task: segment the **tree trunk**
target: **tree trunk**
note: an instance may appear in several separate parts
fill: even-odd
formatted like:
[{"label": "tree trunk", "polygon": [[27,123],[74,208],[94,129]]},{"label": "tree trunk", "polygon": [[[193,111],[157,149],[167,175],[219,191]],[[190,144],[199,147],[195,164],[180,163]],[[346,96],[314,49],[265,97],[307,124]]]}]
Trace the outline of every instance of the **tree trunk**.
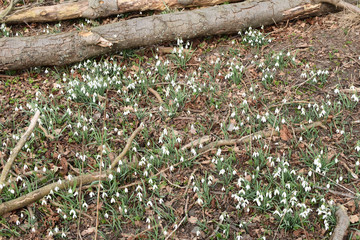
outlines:
[{"label": "tree trunk", "polygon": [[239,2],[243,0],[161,0],[84,0],[80,0],[73,2],[68,2],[56,5],[35,7],[29,9],[19,10],[7,16],[2,20],[0,22],[10,23],[37,22],[48,22],[80,18],[80,17],[85,18],[94,19],[100,17],[106,17],[112,15],[136,11],[142,11],[153,10],[162,11],[168,8],[170,9],[200,6],[211,6],[221,4],[225,2]]},{"label": "tree trunk", "polygon": [[38,66],[65,65],[81,61],[85,59],[120,50],[156,44],[167,41],[172,41],[178,38],[188,39],[210,35],[235,33],[251,26],[256,27],[295,18],[325,13],[335,9],[326,4],[311,4],[311,0],[254,0],[244,2],[175,13],[138,18],[92,28],[89,32],[79,31],[41,36],[4,38],[0,39],[0,71],[15,69],[21,69]]}]

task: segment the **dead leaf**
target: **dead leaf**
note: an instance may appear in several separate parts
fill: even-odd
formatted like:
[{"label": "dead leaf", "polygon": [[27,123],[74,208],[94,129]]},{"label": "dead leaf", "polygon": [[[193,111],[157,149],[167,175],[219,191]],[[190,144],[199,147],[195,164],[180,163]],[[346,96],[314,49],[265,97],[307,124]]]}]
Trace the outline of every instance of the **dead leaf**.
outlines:
[{"label": "dead leaf", "polygon": [[134,108],[131,106],[126,106],[122,109],[124,109],[124,111],[128,111],[127,110],[131,112],[134,112]]},{"label": "dead leaf", "polygon": [[234,130],[235,125],[232,123],[230,123],[227,129],[227,131],[231,132],[232,131]]},{"label": "dead leaf", "polygon": [[294,231],[293,230],[293,235],[296,237],[298,237],[302,235],[303,229],[298,229]]},{"label": "dead leaf", "polygon": [[134,65],[130,68],[132,71],[138,72],[140,68],[138,67],[140,66]]},{"label": "dead leaf", "polygon": [[94,120],[96,120],[100,119],[101,115],[100,113],[95,113],[93,117]]},{"label": "dead leaf", "polygon": [[81,232],[82,237],[83,236],[91,234],[95,232],[96,230],[96,228],[95,227],[91,227]]},{"label": "dead leaf", "polygon": [[59,135],[61,133],[61,129],[56,129],[53,131],[57,134],[55,135]]},{"label": "dead leaf", "polygon": [[18,215],[14,214],[12,216],[11,214],[9,221],[11,223],[15,223],[18,219],[19,221],[19,219]]},{"label": "dead leaf", "polygon": [[262,218],[261,220],[262,216],[260,215],[256,215],[258,216],[253,217],[252,221],[255,222],[262,222]]},{"label": "dead leaf", "polygon": [[198,221],[197,217],[192,216],[188,218],[188,220],[190,223],[194,224]]},{"label": "dead leaf", "polygon": [[63,157],[60,159],[60,163],[62,168],[60,171],[60,173],[63,177],[64,176],[68,173],[68,165],[67,161],[65,157]]},{"label": "dead leaf", "polygon": [[241,151],[238,146],[235,146],[233,149],[235,153],[240,153]]},{"label": "dead leaf", "polygon": [[286,125],[282,125],[282,129],[280,131],[280,137],[283,141],[287,141],[293,138],[292,137],[292,136],[289,130]]},{"label": "dead leaf", "polygon": [[250,175],[246,175],[245,177],[245,181],[246,179],[247,181],[251,182],[252,178]]},{"label": "dead leaf", "polygon": [[116,157],[115,153],[114,152],[110,152],[108,156],[109,156],[110,161],[113,162],[113,161]]},{"label": "dead leaf", "polygon": [[355,201],[354,200],[350,200],[347,204],[347,207],[350,211],[351,212],[353,213],[354,212],[356,208]]},{"label": "dead leaf", "polygon": [[349,215],[350,222],[353,223],[359,222],[359,216],[357,215],[351,215],[350,217]]}]

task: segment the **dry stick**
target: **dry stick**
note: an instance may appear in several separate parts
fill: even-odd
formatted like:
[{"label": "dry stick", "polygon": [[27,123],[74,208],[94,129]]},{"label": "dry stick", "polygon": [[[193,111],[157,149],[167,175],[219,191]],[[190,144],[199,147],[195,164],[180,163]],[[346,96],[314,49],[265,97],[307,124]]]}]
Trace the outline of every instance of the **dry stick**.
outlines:
[{"label": "dry stick", "polygon": [[329,189],[325,187],[317,186],[314,187],[321,190],[327,190],[329,192],[333,194],[342,196],[348,198],[353,199],[358,198],[354,195],[349,193],[345,193]]},{"label": "dry stick", "polygon": [[[34,129],[36,125],[40,115],[40,111],[38,109],[32,119],[28,128],[22,136],[17,144],[12,151],[12,152],[9,158],[2,171],[0,178],[0,186],[3,186],[4,182],[5,183],[7,176],[16,157],[23,146]],[[2,190],[2,188],[1,187],[0,190],[0,194]]]},{"label": "dry stick", "polygon": [[[179,223],[179,225],[164,239],[166,240],[170,238],[172,234],[176,232],[176,231],[187,218],[188,214],[187,215],[188,209],[189,197],[188,195],[186,201],[185,205],[184,210],[185,215]],[[190,183],[191,185],[191,180],[194,174],[196,173],[197,169],[194,169],[190,176],[188,184],[185,191],[183,195],[184,196],[186,195],[189,189]]]},{"label": "dry stick", "polygon": [[340,161],[340,162],[344,167],[351,175],[354,179],[358,179],[358,177],[349,167],[344,161]]},{"label": "dry stick", "polygon": [[0,13],[0,20],[1,20],[8,15],[13,8],[19,1],[20,0],[11,0],[9,6],[4,10]]},{"label": "dry stick", "polygon": [[[99,170],[101,176],[102,171],[103,157],[104,136],[104,132],[106,120],[106,111],[108,102],[107,98],[108,94],[106,93],[105,105],[104,110],[103,123],[101,139],[101,148]],[[99,221],[99,216],[100,200],[100,196],[101,180],[99,179],[97,192],[97,196],[96,213],[96,219],[95,234],[94,239],[97,240],[98,231]]]},{"label": "dry stick", "polygon": [[274,104],[269,106],[269,108],[277,107],[285,105],[294,104],[312,104],[315,102],[303,101],[290,101],[292,102],[288,102],[279,104]]},{"label": "dry stick", "polygon": [[55,138],[55,137],[48,133],[46,129],[40,124],[39,123],[39,128],[44,132],[45,136],[46,137],[52,140],[56,139]]},{"label": "dry stick", "polygon": [[181,186],[180,186],[171,182],[168,178],[163,175],[160,176],[162,177],[172,186],[178,188],[186,188]]},{"label": "dry stick", "polygon": [[318,2],[327,3],[333,4],[334,6],[354,12],[358,14],[360,14],[360,9],[356,6],[352,4],[346,2],[342,0],[318,0]]},{"label": "dry stick", "polygon": [[111,169],[115,169],[114,168],[118,163],[126,154],[127,152],[130,148],[132,142],[136,135],[143,129],[144,125],[142,122],[139,127],[135,130],[129,138],[123,150],[118,157],[116,157],[113,161],[111,165]]},{"label": "dry stick", "polygon": [[224,220],[224,218],[221,218],[216,228],[213,232],[208,238],[209,239],[213,238],[218,231],[219,231],[221,223],[222,224]]},{"label": "dry stick", "polygon": [[[0,204],[0,216],[6,213],[26,206],[34,202],[39,200],[49,194],[51,190],[58,188],[59,190],[67,188],[67,187],[76,185],[82,182],[83,185],[89,184],[95,181],[102,180],[106,179],[108,174],[111,173],[113,168],[111,168],[100,175],[99,171],[94,173],[88,174],[84,174],[74,178],[64,181],[60,181],[47,185],[29,193],[18,198]],[[141,126],[137,128],[129,138],[125,147],[121,154],[114,160],[113,164],[118,162],[126,153],[129,149],[132,141],[138,133],[142,128],[142,124]]]},{"label": "dry stick", "polygon": [[67,180],[50,184],[40,188],[27,194],[17,198],[4,203],[0,204],[0,216],[6,213],[26,206],[34,202],[39,200],[49,194],[53,190],[57,187],[59,190],[64,189],[68,187],[73,186],[81,181],[85,184],[89,184],[90,183],[98,180],[99,178],[104,179],[108,176],[104,173],[100,177],[98,172],[90,174],[87,174]]},{"label": "dry stick", "polygon": [[[82,186],[82,182],[80,182],[79,191],[78,200],[80,207],[77,225],[77,239],[82,239],[81,233],[80,232],[80,228],[82,209],[82,203],[81,205],[82,199],[82,192],[81,190]],[[82,140],[82,151],[83,157],[85,153],[84,146],[84,135],[83,133]],[[81,175],[84,168],[84,162],[82,159],[80,172],[77,173],[80,175]],[[71,166],[73,170],[75,170],[71,165],[69,166]]]},{"label": "dry stick", "polygon": [[139,238],[144,234],[147,232],[148,232],[154,229],[154,227],[149,227],[151,228],[148,228],[137,234],[133,236],[131,236],[127,239],[130,240],[134,240]]},{"label": "dry stick", "polygon": [[150,87],[148,87],[148,91],[150,91],[157,99],[161,104],[164,103],[164,102],[161,97],[157,91]]},{"label": "dry stick", "polygon": [[352,88],[348,89],[342,89],[341,92],[348,93],[360,93],[360,88],[355,88],[351,89]]},{"label": "dry stick", "polygon": [[327,180],[332,182],[337,186],[344,189],[345,190],[346,190],[355,196],[356,196],[356,193],[344,186],[338,183],[337,183],[333,180],[328,177],[320,172],[316,172],[314,169],[310,168],[312,171],[320,175],[321,176],[326,178]]},{"label": "dry stick", "polygon": [[194,146],[194,147],[210,141],[211,140],[210,136],[204,136],[191,142],[182,147],[181,150],[183,150],[183,151],[188,149]]},{"label": "dry stick", "polygon": [[330,239],[333,240],[340,240],[344,239],[346,231],[350,224],[350,221],[345,208],[343,205],[338,205],[338,209],[336,212],[337,224],[332,235]]},{"label": "dry stick", "polygon": [[[199,150],[200,153],[220,146],[230,145],[234,145],[238,143],[246,143],[250,141],[251,140],[251,136],[256,135],[260,135],[264,138],[272,136],[272,135],[279,136],[279,133],[272,130],[267,130],[269,131],[260,131],[253,134],[249,135],[236,139],[222,140],[215,142],[213,142],[209,144],[203,148]],[[309,124],[305,126],[296,128],[293,131],[298,132],[316,127],[319,127],[326,128],[321,121],[320,121]]]},{"label": "dry stick", "polygon": [[[139,180],[139,181],[134,182],[126,185],[120,186],[119,185],[119,189],[122,189],[137,185],[142,183],[143,182]],[[158,176],[166,171],[170,169],[171,165],[170,167],[168,167],[153,175],[152,177],[154,177]],[[198,155],[190,159],[191,160],[195,158],[200,156],[200,155],[204,154],[209,151],[204,152],[198,154]],[[184,162],[179,162],[173,165],[171,166],[174,167],[175,167],[183,163]],[[206,164],[210,163],[207,161],[203,161],[205,162],[200,162],[200,164]]]},{"label": "dry stick", "polygon": [[[140,181],[133,182],[129,184],[121,186],[119,186],[119,189],[123,189],[133,186],[137,185],[142,183],[142,181],[138,180]],[[166,171],[170,169],[170,167],[168,167],[164,169],[153,175],[152,177],[154,177],[158,176]],[[182,163],[184,162],[179,162],[171,166],[174,167],[175,167],[181,164]]]}]

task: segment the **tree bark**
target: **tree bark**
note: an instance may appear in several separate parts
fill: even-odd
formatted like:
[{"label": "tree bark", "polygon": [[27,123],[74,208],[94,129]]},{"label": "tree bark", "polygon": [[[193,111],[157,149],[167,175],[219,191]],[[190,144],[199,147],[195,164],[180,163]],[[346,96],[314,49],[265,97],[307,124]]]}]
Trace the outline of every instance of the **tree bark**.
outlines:
[{"label": "tree bark", "polygon": [[4,38],[0,39],[0,71],[16,69],[21,69],[38,66],[63,65],[74,63],[89,58],[116,51],[161,43],[167,41],[172,41],[178,38],[189,39],[208,35],[227,34],[235,33],[250,27],[258,27],[262,25],[267,25],[290,19],[326,13],[336,9],[326,4],[312,4],[310,0],[253,0],[244,2],[181,12],[137,18],[92,28],[89,32],[79,31],[41,36]]},{"label": "tree bark", "polygon": [[196,6],[211,6],[221,4],[225,2],[239,2],[244,0],[163,0],[81,0],[74,2],[68,2],[56,5],[35,7],[30,9],[18,10],[7,16],[2,20],[0,22],[10,23],[37,22],[48,22],[80,18],[85,18],[94,19],[100,17],[106,17],[112,15],[136,11],[140,11],[155,10],[162,11],[167,9],[195,7]]}]

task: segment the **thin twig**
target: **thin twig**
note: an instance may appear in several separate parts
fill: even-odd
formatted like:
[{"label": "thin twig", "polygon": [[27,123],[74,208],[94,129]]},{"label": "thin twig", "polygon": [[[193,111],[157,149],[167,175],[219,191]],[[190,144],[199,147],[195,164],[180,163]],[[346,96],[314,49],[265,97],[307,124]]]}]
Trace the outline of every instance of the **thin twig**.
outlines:
[{"label": "thin twig", "polygon": [[127,142],[123,150],[118,157],[116,157],[113,161],[111,165],[111,169],[113,169],[126,154],[130,148],[131,145],[133,140],[139,132],[143,129],[144,125],[142,122],[139,127],[132,133]]},{"label": "thin twig", "polygon": [[360,88],[355,88],[351,89],[352,88],[348,89],[342,89],[341,92],[348,93],[360,93]]},{"label": "thin twig", "polygon": [[[82,182],[83,186],[92,183],[92,182],[106,179],[108,175],[113,171],[112,168],[100,174],[99,172],[95,172],[90,174],[85,174],[66,180],[53,183],[40,188],[27,194],[12,200],[0,204],[0,216],[6,213],[26,206],[34,202],[39,200],[47,195],[56,188],[60,190],[66,188],[70,186],[72,187]],[[125,147],[121,154],[114,160],[118,159],[117,161],[114,161],[115,166],[119,160],[125,155],[127,151],[130,147],[131,143],[135,136],[142,128],[141,126],[140,128],[136,129],[133,134],[129,138]]]},{"label": "thin twig", "polygon": [[355,13],[360,14],[360,9],[356,6],[352,4],[346,2],[342,0],[318,0],[318,2],[327,3],[329,3],[337,7],[348,10]]},{"label": "thin twig", "polygon": [[5,181],[14,161],[18,154],[21,149],[34,129],[36,125],[40,115],[40,111],[38,109],[32,119],[28,128],[25,132],[20,139],[17,144],[12,151],[12,152],[9,158],[2,171],[0,178],[0,192],[2,191],[2,187]]},{"label": "thin twig", "polygon": [[[138,180],[140,181],[133,182],[129,184],[121,186],[119,186],[119,189],[123,189],[133,186],[138,185],[142,183],[142,181]],[[170,169],[171,165],[170,167],[168,167],[160,171],[152,176],[153,177],[155,177]],[[205,151],[207,152],[202,152],[200,153],[196,156],[191,159],[188,160],[191,160],[195,158],[198,157],[203,154],[204,154],[209,151]],[[183,163],[184,162],[179,162],[173,165],[172,166],[173,167],[175,167]],[[199,163],[201,164],[205,164],[209,162],[207,161],[203,162]],[[195,164],[197,163],[196,161]]]},{"label": "thin twig", "polygon": [[[82,182],[80,182],[79,189],[78,201],[80,206],[79,207],[80,209],[78,218],[77,227],[77,239],[82,239],[82,237],[80,231],[80,227],[82,211],[82,203],[81,205],[82,199],[82,192],[81,190],[82,186]],[[83,133],[82,138],[82,152],[83,156],[85,153],[84,146],[85,138]],[[81,168],[79,174],[81,175],[84,168],[84,161],[82,161],[81,164]]]},{"label": "thin twig", "polygon": [[213,238],[220,228],[220,225],[223,223],[224,219],[225,218],[221,218],[219,223],[218,224],[216,228],[213,232],[208,238],[209,239]]},{"label": "thin twig", "polygon": [[269,106],[268,108],[278,107],[280,106],[292,104],[312,104],[315,102],[303,101],[290,101],[292,102],[288,102],[279,104],[274,104]]},{"label": "thin twig", "polygon": [[[165,240],[169,239],[172,235],[172,234],[176,232],[176,231],[187,218],[188,216],[188,210],[189,196],[187,196],[187,197],[184,209],[184,213],[185,215],[179,223],[177,227],[178,228],[176,228],[171,232],[170,233],[165,239]],[[194,174],[196,173],[197,169],[194,169],[190,176],[188,184],[185,191],[183,195],[184,196],[186,195],[189,189],[190,183],[191,185],[191,180]]]},{"label": "thin twig", "polygon": [[148,91],[150,92],[156,97],[159,102],[159,103],[163,104],[164,102],[161,97],[157,91],[150,87],[148,87]]},{"label": "thin twig", "polygon": [[99,177],[103,180],[107,178],[107,174],[105,173],[99,176],[99,172],[97,172],[90,174],[85,174],[78,177],[71,178],[71,180],[65,180],[60,182],[60,181],[52,183],[17,198],[0,204],[0,216],[6,213],[26,206],[39,200],[49,194],[51,190],[58,189],[63,189],[67,188],[71,186],[72,187],[82,181],[84,185],[99,180]]},{"label": "thin twig", "polygon": [[320,172],[316,172],[314,169],[310,168],[313,172],[315,172],[320,175],[324,177],[328,180],[335,184],[337,186],[346,190],[355,196],[356,196],[356,193],[353,191],[338,183],[337,183],[333,180],[328,177]]},{"label": "thin twig", "polygon": [[358,198],[356,196],[352,194],[346,193],[341,192],[329,189],[325,187],[317,186],[315,186],[315,188],[323,190],[326,190],[331,193],[337,195],[352,199]]},{"label": "thin twig", "polygon": [[204,136],[191,142],[185,145],[180,149],[183,150],[183,151],[192,147],[194,147],[210,141],[211,139],[211,137],[209,136]]},{"label": "thin twig", "polygon": [[162,177],[172,186],[178,188],[186,188],[181,186],[180,186],[171,182],[166,176],[162,174],[161,177]]},{"label": "thin twig", "polygon": [[0,13],[0,21],[4,18],[11,12],[14,7],[19,1],[20,0],[11,0],[9,6],[4,10]]},{"label": "thin twig", "polygon": [[140,238],[141,238],[141,236],[147,232],[148,232],[154,229],[154,227],[149,227],[151,228],[148,228],[133,236],[131,236],[127,239],[130,240],[134,240]]},{"label": "thin twig", "polygon": [[[234,145],[238,143],[246,143],[250,141],[251,140],[251,136],[255,135],[259,135],[265,138],[275,135],[275,136],[279,136],[279,133],[274,131],[275,130],[269,130],[267,131],[260,131],[253,134],[249,135],[236,139],[222,140],[215,142],[213,142],[209,144],[203,148],[199,150],[200,153],[220,146],[230,145]],[[310,129],[315,127],[319,127],[326,128],[321,121],[319,121],[311,124],[305,125],[307,126],[299,127],[294,129],[295,132],[299,132]]]},{"label": "thin twig", "polygon": [[39,123],[39,128],[44,132],[45,136],[46,137],[52,140],[56,139],[55,138],[55,137],[48,133],[46,129],[40,124]]},{"label": "thin twig", "polygon": [[350,169],[352,168],[348,168],[350,167],[345,163],[347,162],[341,161],[340,162],[344,167],[351,175],[354,179],[359,179],[357,175]]},{"label": "thin twig", "polygon": [[[103,156],[104,136],[105,136],[104,134],[106,122],[106,117],[107,113],[106,113],[108,101],[107,96],[108,94],[106,93],[105,105],[104,109],[103,118],[103,122],[101,140],[101,151],[100,155],[99,174],[100,172],[99,176],[101,175],[102,174]],[[97,196],[96,215],[96,219],[95,234],[94,239],[97,240],[98,230],[99,222],[99,218],[100,200],[100,195],[101,181],[100,176],[99,179],[98,183]]]}]

